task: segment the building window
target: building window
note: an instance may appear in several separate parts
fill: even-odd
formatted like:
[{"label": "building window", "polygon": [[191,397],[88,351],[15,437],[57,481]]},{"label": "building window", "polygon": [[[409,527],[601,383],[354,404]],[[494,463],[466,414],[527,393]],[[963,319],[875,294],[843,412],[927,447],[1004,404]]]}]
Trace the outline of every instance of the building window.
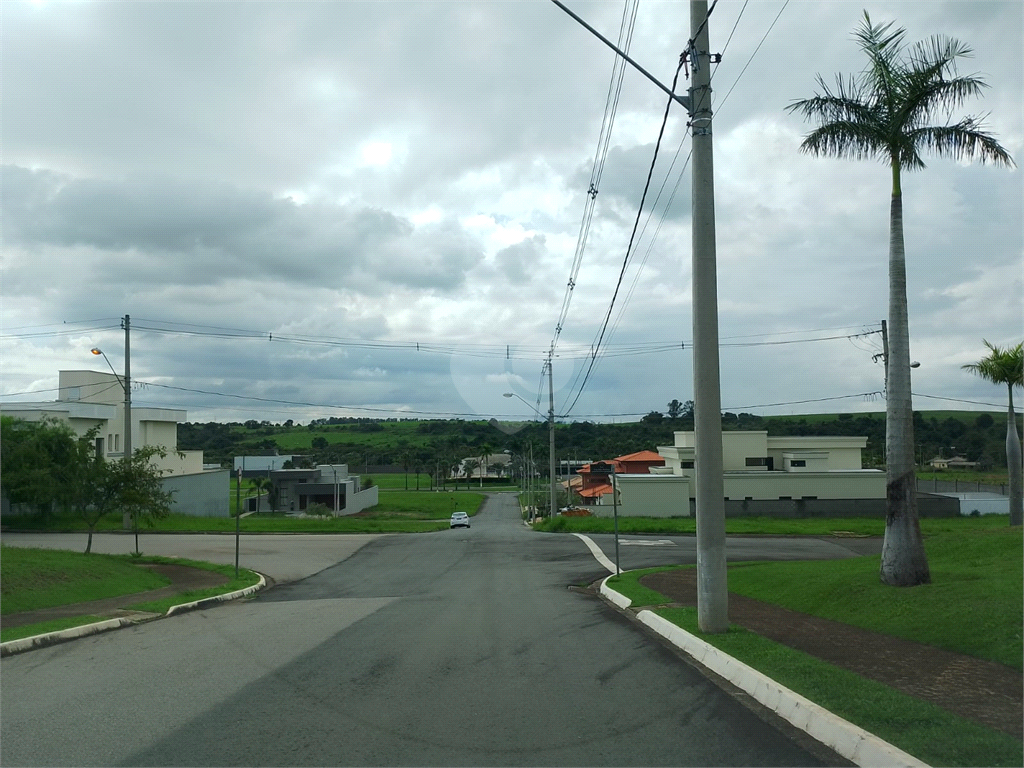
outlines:
[{"label": "building window", "polygon": [[681,461],[680,464],[681,469],[694,469],[694,461]]},{"label": "building window", "polygon": [[781,496],[780,495],[779,500],[790,500],[793,498],[790,496]]},{"label": "building window", "polygon": [[120,434],[113,434],[113,451],[118,452],[120,449]]},{"label": "building window", "polygon": [[747,457],[745,460],[745,465],[748,467],[753,467],[768,466],[768,457]]},{"label": "building window", "polygon": [[791,460],[790,465],[792,467],[806,467],[806,460],[799,460],[793,459],[795,460]]},{"label": "building window", "polygon": [[815,500],[819,497],[815,496],[804,496],[803,495],[802,500]]}]

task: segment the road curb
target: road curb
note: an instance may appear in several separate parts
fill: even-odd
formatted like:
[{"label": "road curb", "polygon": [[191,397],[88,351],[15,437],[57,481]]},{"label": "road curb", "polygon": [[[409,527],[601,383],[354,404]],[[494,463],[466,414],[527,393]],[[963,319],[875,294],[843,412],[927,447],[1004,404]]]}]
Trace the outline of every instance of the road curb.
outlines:
[{"label": "road curb", "polygon": [[[649,610],[641,610],[635,615],[639,621],[666,639],[701,665],[748,694],[762,705],[837,753],[859,766],[891,766],[903,768],[927,768],[927,764],[804,697]],[[631,600],[607,586],[608,576],[602,580],[599,590],[603,597],[624,610],[631,605]]]},{"label": "road curb", "polygon": [[[105,620],[53,632],[36,635],[0,643],[0,658],[49,646],[59,643],[121,628],[125,626],[134,625],[153,619],[143,619],[122,617]],[[260,578],[258,583],[240,590],[170,607],[165,614],[152,617],[162,618],[211,606],[217,603],[241,598],[252,594],[266,586],[266,580],[263,574],[254,571]]]}]

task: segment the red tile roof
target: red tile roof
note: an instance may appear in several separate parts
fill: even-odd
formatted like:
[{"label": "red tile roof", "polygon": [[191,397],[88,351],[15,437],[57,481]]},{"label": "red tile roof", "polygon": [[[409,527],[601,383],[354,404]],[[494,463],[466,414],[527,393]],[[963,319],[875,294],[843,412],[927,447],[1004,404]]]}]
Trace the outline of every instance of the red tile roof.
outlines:
[{"label": "red tile roof", "polygon": [[656,452],[648,450],[645,450],[618,457],[614,461],[621,462],[638,462],[651,461],[664,463],[665,458]]}]

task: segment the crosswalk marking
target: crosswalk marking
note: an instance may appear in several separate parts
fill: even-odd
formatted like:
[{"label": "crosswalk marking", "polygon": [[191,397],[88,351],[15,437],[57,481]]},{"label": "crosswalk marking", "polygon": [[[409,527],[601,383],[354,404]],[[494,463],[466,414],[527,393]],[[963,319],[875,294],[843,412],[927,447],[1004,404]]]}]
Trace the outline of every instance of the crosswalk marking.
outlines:
[{"label": "crosswalk marking", "polygon": [[674,542],[670,540],[646,540],[648,539],[638,540],[620,539],[619,541],[620,545],[652,546],[675,546]]}]

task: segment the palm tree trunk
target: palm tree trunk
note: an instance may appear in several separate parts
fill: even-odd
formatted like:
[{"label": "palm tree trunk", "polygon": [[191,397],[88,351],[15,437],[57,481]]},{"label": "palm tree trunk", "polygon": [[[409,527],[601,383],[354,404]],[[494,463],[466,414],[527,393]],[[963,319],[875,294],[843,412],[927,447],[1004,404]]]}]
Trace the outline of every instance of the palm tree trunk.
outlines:
[{"label": "palm tree trunk", "polygon": [[1006,450],[1009,479],[1009,502],[1010,526],[1018,526],[1024,524],[1024,467],[1022,461],[1021,441],[1017,431],[1012,395],[1013,384],[1008,384],[1009,398],[1006,444]]},{"label": "palm tree trunk", "polygon": [[889,281],[889,313],[888,324],[889,352],[886,376],[886,467],[887,475],[886,526],[881,558],[880,577],[884,583],[894,586],[912,586],[930,582],[930,574],[920,530],[916,498],[913,417],[910,374],[909,333],[902,206],[898,169],[894,160],[893,185],[890,218]]}]

